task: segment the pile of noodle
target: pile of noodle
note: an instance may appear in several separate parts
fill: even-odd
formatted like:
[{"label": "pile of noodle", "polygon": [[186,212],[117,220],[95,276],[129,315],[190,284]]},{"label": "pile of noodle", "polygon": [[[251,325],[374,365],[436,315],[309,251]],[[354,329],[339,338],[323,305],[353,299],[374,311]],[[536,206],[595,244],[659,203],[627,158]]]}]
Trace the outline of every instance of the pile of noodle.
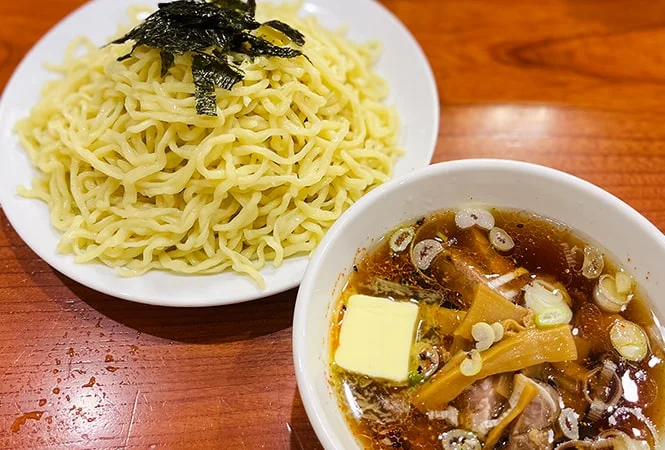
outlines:
[{"label": "pile of noodle", "polygon": [[[192,274],[208,274],[231,270],[249,275],[263,286],[260,270],[268,261],[279,267],[285,257],[310,253],[342,212],[372,188],[389,179],[400,151],[397,146],[398,119],[394,110],[381,103],[387,95],[387,84],[371,69],[381,50],[377,42],[357,44],[346,39],[343,32],[326,30],[312,17],[298,17],[298,5],[259,6],[258,19],[279,18],[305,34],[304,57],[289,59],[262,57],[240,61],[246,77],[230,91],[217,89],[218,117],[196,115],[189,55],[177,57],[175,66],[162,79],[159,50],[139,47],[133,57],[119,63],[116,58],[128,52],[132,43],[99,48],[84,38],[71,43],[63,64],[54,68],[62,76],[45,84],[40,101],[16,127],[22,144],[39,174],[29,189],[19,187],[20,194],[47,202],[53,226],[63,234],[57,250],[75,255],[76,262],[100,261],[130,277],[156,269]],[[262,28],[257,32],[281,45],[280,33]]]}]

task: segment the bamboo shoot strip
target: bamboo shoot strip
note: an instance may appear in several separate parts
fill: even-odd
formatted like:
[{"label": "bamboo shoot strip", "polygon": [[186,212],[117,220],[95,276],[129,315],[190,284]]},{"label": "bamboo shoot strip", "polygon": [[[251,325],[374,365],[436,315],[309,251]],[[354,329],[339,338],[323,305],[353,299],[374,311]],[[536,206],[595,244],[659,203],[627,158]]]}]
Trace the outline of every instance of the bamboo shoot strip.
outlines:
[{"label": "bamboo shoot strip", "polygon": [[496,344],[489,349],[480,353],[483,361],[482,369],[474,376],[464,376],[459,369],[460,355],[456,355],[428,382],[422,385],[416,393],[414,405],[423,412],[442,408],[455,398],[476,381],[495,374],[518,371],[528,367],[547,362],[574,361],[577,357],[577,352],[574,340],[569,326],[565,325],[547,329],[530,329],[514,335]]},{"label": "bamboo shoot strip", "polygon": [[521,323],[528,313],[528,309],[514,304],[497,292],[484,285],[478,284],[475,291],[474,299],[469,310],[461,324],[455,331],[455,336],[459,336],[472,341],[471,330],[472,326],[479,322],[494,323],[509,319]]}]

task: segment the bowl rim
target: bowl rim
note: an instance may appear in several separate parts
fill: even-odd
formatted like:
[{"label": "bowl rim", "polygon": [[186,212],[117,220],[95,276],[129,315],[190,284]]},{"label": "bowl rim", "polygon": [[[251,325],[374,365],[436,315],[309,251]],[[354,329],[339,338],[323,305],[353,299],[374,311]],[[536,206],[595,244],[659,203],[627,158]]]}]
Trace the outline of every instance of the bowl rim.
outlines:
[{"label": "bowl rim", "polygon": [[307,373],[306,325],[309,308],[309,299],[316,286],[316,278],[322,259],[343,230],[359,216],[363,214],[365,207],[423,178],[459,171],[472,169],[479,170],[519,171],[526,172],[544,179],[556,178],[561,182],[572,185],[588,192],[595,201],[605,201],[617,211],[625,215],[648,238],[661,243],[660,249],[665,255],[665,235],[651,222],[631,206],[616,196],[588,181],[563,171],[535,163],[506,159],[479,158],[440,162],[414,171],[389,181],[370,192],[349,208],[328,231],[311,258],[297,294],[292,331],[292,346],[297,386],[307,415],[317,436],[325,448],[342,448],[338,438],[326,424],[322,399],[318,397]]}]

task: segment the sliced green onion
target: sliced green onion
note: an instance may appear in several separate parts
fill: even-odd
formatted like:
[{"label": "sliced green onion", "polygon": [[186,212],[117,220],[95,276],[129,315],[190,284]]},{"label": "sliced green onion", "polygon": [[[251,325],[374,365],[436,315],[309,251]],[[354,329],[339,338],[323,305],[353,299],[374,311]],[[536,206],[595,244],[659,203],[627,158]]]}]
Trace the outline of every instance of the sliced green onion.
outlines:
[{"label": "sliced green onion", "polygon": [[447,431],[441,434],[441,438],[443,450],[481,450],[482,446],[477,436],[472,432],[460,429],[452,429],[454,430]]},{"label": "sliced green onion", "polygon": [[560,428],[563,433],[568,439],[575,440],[579,439],[579,416],[575,410],[571,408],[565,408],[561,410],[561,412],[558,421]]},{"label": "sliced green onion", "polygon": [[420,366],[421,371],[419,373],[426,379],[432,376],[438,369],[441,361],[438,350],[431,343],[420,341],[413,346],[415,366]]},{"label": "sliced green onion", "polygon": [[427,270],[436,256],[443,251],[443,247],[441,243],[433,239],[425,239],[415,244],[412,249],[412,262],[414,266],[421,270]]},{"label": "sliced green onion", "polygon": [[603,270],[604,266],[604,260],[602,252],[598,249],[587,245],[583,250],[584,256],[582,271],[583,276],[589,279],[594,279],[598,278],[601,274]]},{"label": "sliced green onion", "polygon": [[474,226],[478,226],[486,230],[491,230],[495,224],[495,220],[492,214],[485,210],[477,208],[468,208],[457,211],[455,217],[455,223],[459,228],[464,229],[472,228]]},{"label": "sliced green onion", "polygon": [[417,373],[410,373],[409,376],[409,386],[412,387],[416,386],[422,383],[425,379],[425,377]]},{"label": "sliced green onion", "polygon": [[478,322],[473,325],[471,329],[471,334],[476,342],[476,349],[480,351],[487,350],[495,341],[495,333],[493,327],[489,324],[485,322]]},{"label": "sliced green onion", "polygon": [[503,325],[499,322],[494,322],[491,326],[494,331],[495,336],[494,338],[494,342],[497,342],[503,339],[504,333],[504,329]]},{"label": "sliced green onion", "polygon": [[563,297],[560,293],[556,293],[545,288],[542,284],[532,283],[525,289],[525,303],[527,307],[537,312],[544,309],[564,303]]},{"label": "sliced green onion", "polygon": [[409,245],[413,239],[415,235],[415,231],[410,227],[406,228],[401,228],[395,231],[392,235],[390,239],[390,247],[392,251],[397,253],[405,250]]},{"label": "sliced green onion", "polygon": [[572,319],[573,315],[572,311],[566,302],[566,297],[563,290],[558,288],[551,284],[540,280],[535,280],[526,288],[525,295],[525,305],[530,309],[536,313],[535,321],[538,328],[545,328],[557,325],[569,323]]},{"label": "sliced green onion", "polygon": [[572,320],[573,314],[571,310],[566,305],[561,307],[552,307],[543,310],[535,316],[535,323],[538,328],[547,328],[568,323]]},{"label": "sliced green onion", "polygon": [[543,287],[549,291],[556,296],[562,298],[567,305],[572,305],[571,299],[567,291],[563,285],[557,281],[549,281],[542,278],[535,278],[531,283],[531,285],[539,285]]},{"label": "sliced green onion", "polygon": [[[599,279],[593,293],[596,304],[603,310],[607,312],[620,312],[624,310],[629,302],[632,300],[632,293],[619,293],[617,289],[617,282],[614,276],[606,274],[599,277]],[[620,283],[623,291],[625,280],[622,280]]]},{"label": "sliced green onion", "polygon": [[648,355],[648,339],[644,330],[639,325],[624,319],[619,320],[611,327],[609,335],[612,345],[622,357],[630,361],[637,362],[642,360]]},{"label": "sliced green onion", "polygon": [[504,230],[498,227],[495,227],[490,230],[489,234],[489,238],[491,243],[493,247],[500,251],[509,251],[513,249],[515,245],[513,240],[509,234]]},{"label": "sliced green onion", "polygon": [[468,353],[468,357],[463,360],[460,365],[460,372],[465,376],[473,376],[478,374],[482,368],[482,358],[478,350],[474,349]]},{"label": "sliced green onion", "polygon": [[618,294],[625,295],[630,294],[632,291],[633,280],[631,276],[623,271],[620,271],[615,274],[615,280],[616,290]]}]

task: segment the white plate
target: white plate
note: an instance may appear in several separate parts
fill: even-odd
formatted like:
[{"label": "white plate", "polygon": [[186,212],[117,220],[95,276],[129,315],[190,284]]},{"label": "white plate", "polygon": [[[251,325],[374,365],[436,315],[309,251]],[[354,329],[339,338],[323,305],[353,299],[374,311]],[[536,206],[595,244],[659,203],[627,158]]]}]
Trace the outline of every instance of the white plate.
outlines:
[{"label": "white plate", "polygon": [[[0,201],[9,220],[26,244],[55,269],[78,282],[96,290],[125,299],[144,303],[168,306],[206,306],[236,303],[268,296],[298,286],[310,258],[302,257],[287,259],[279,269],[269,266],[261,271],[267,286],[262,291],[247,277],[230,273],[202,276],[183,276],[157,270],[136,278],[121,278],[111,269],[101,264],[75,264],[72,255],[61,255],[55,251],[60,235],[50,224],[47,206],[40,201],[21,198],[16,193],[17,184],[29,185],[35,173],[12,130],[17,120],[25,116],[36,102],[43,83],[52,76],[41,67],[44,62],[61,62],[68,42],[83,34],[101,46],[116,31],[119,23],[127,23],[127,7],[133,4],[148,4],[156,7],[158,0],[96,0],[81,7],[57,25],[28,53],[11,78],[0,101],[0,146],[3,162],[0,168]],[[304,14],[315,14],[324,26],[331,27],[348,24],[350,39],[358,41],[380,39],[384,45],[384,52],[376,67],[377,71],[389,81],[391,92],[390,103],[395,103],[402,121],[401,146],[407,151],[394,168],[396,177],[428,164],[434,151],[439,125],[438,95],[432,71],[420,47],[404,26],[389,12],[377,2],[365,0],[304,0],[302,9]]]}]

